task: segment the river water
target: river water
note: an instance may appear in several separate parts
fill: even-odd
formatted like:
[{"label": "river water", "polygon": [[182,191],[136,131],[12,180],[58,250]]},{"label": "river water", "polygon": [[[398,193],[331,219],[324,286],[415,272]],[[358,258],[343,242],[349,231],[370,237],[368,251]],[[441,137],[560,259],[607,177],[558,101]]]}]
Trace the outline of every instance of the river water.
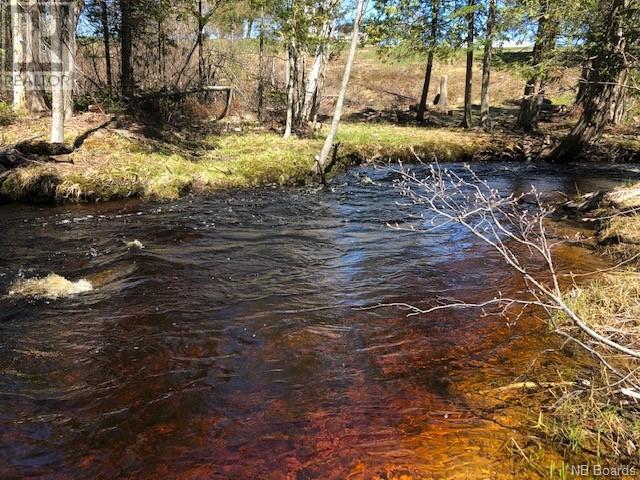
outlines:
[{"label": "river water", "polygon": [[[513,323],[474,311],[443,312],[425,317],[409,317],[397,309],[362,310],[357,308],[385,302],[408,302],[423,306],[444,295],[481,299],[516,289],[517,278],[483,245],[455,226],[426,234],[389,230],[386,223],[417,221],[421,207],[397,205],[402,199],[392,187],[393,169],[365,167],[339,177],[331,191],[268,188],[230,193],[208,199],[190,198],[167,204],[131,202],[91,206],[35,207],[4,205],[0,211],[0,478],[185,478],[246,479],[442,478],[511,478],[515,468],[503,446],[517,431],[488,414],[474,393],[511,382],[553,342],[538,319],[525,317]],[[585,191],[609,187],[640,176],[635,167],[536,167],[528,165],[482,164],[475,170],[505,192],[527,190],[533,183],[545,193]],[[9,297],[8,292],[15,279],[42,276],[52,271],[73,280],[89,278],[96,290],[76,297],[54,301]],[[597,266],[599,260],[583,250],[572,250],[560,259],[561,268],[577,271]],[[146,248],[129,249],[125,243],[138,239]]]}]

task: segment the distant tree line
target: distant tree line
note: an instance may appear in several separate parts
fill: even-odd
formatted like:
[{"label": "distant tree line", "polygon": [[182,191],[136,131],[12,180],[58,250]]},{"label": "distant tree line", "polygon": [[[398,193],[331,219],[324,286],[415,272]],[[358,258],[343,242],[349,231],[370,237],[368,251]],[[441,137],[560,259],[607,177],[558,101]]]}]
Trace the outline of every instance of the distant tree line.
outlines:
[{"label": "distant tree line", "polygon": [[[574,109],[581,114],[570,134],[547,157],[555,159],[569,158],[588,144],[597,141],[609,124],[618,122],[624,116],[629,97],[639,91],[635,85],[640,49],[640,0],[371,0],[367,3],[342,0],[142,0],[26,1],[3,2],[7,10],[6,36],[11,39],[11,59],[17,81],[12,92],[14,109],[38,114],[51,109],[54,119],[51,142],[63,141],[64,119],[72,115],[78,83],[88,84],[95,91],[126,104],[148,92],[173,92],[216,84],[222,76],[233,84],[233,77],[225,67],[227,56],[223,44],[212,44],[211,39],[232,42],[240,38],[250,38],[257,56],[255,110],[259,118],[264,116],[266,94],[273,89],[282,93],[285,138],[317,122],[328,61],[343,44],[339,33],[363,19],[367,41],[396,55],[422,53],[425,57],[424,79],[416,120],[425,120],[431,93],[434,62],[465,51],[467,68],[462,127],[473,127],[472,104],[473,66],[479,51],[482,57],[480,126],[491,127],[491,77],[494,51],[504,40],[520,36],[529,38],[534,45],[531,57],[524,67],[523,93],[516,127],[528,133],[536,130],[550,71],[570,61],[582,67]],[[65,72],[64,85],[33,88],[38,69]],[[283,56],[281,71],[276,72],[275,55]]]}]

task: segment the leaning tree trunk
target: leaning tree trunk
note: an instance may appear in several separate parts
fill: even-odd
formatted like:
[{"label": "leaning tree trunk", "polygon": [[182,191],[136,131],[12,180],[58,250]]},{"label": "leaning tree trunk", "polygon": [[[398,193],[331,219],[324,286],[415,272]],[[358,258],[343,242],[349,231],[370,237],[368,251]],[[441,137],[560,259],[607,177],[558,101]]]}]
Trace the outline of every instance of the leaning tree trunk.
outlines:
[{"label": "leaning tree trunk", "polygon": [[626,33],[624,29],[624,23],[629,0],[599,0],[600,11],[604,14],[602,26],[602,31],[591,32],[587,47],[593,61],[588,83],[585,88],[582,114],[574,127],[558,146],[547,155],[547,159],[559,161],[570,161],[580,154],[586,145],[598,140],[609,122],[612,105],[617,100],[617,95],[627,67],[626,54]]},{"label": "leaning tree trunk", "polygon": [[60,144],[64,143],[64,132],[65,110],[64,92],[65,88],[64,83],[63,40],[63,18],[64,9],[61,5],[59,0],[53,0],[51,6],[52,27],[50,56],[51,66],[52,110],[51,143],[56,144]]},{"label": "leaning tree trunk", "polygon": [[426,66],[424,83],[420,102],[417,111],[417,120],[421,122],[424,118],[426,112],[434,59],[434,51],[436,46],[437,40],[439,20],[440,0],[433,0],[432,6],[431,29],[429,42],[430,43]]},{"label": "leaning tree trunk", "polygon": [[486,28],[486,41],[484,49],[483,64],[482,86],[481,93],[481,111],[480,109],[481,118],[480,122],[482,126],[486,128],[490,126],[490,115],[489,92],[493,43],[493,36],[495,24],[497,7],[496,0],[490,0]]},{"label": "leaning tree trunk", "polygon": [[25,21],[25,14],[23,2],[15,1],[10,2],[11,21],[13,76],[13,110],[17,112],[23,112],[26,108],[25,74],[24,70],[25,58],[25,48],[26,38],[24,25]]},{"label": "leaning tree trunk", "polygon": [[26,18],[26,44],[25,59],[26,69],[25,73],[28,86],[25,93],[26,103],[26,110],[30,113],[41,113],[48,110],[44,97],[44,80],[41,73],[42,69],[40,54],[41,48],[41,13],[39,3],[29,3],[27,7]]},{"label": "leaning tree trunk", "polygon": [[364,13],[365,0],[358,0],[356,8],[356,13],[354,21],[352,37],[350,49],[344,71],[340,90],[338,96],[333,118],[332,124],[314,169],[317,174],[324,175],[326,168],[329,155],[333,147],[334,141],[337,134],[341,118],[347,90],[354,61],[359,41],[359,37],[360,27]]},{"label": "leaning tree trunk", "polygon": [[[467,54],[465,88],[464,114],[461,126],[464,128],[470,128],[472,125],[472,95],[473,73],[473,68],[474,52],[473,48],[474,44],[474,15],[473,11],[470,11],[468,21]],[[468,0],[468,5],[471,9],[474,5],[474,0]]]}]

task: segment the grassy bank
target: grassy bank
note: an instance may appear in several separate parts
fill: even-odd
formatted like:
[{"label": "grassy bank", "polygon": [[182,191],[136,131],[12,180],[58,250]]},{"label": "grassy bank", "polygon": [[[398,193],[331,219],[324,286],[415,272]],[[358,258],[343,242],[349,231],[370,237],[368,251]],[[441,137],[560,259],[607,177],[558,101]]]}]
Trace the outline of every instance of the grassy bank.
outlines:
[{"label": "grassy bank", "polygon": [[[575,338],[591,346],[600,357],[594,356],[594,365],[588,377],[581,377],[582,381],[564,389],[554,400],[540,426],[548,437],[564,446],[569,454],[585,455],[592,458],[592,463],[605,466],[622,465],[640,465],[640,403],[627,389],[639,384],[638,360],[610,349],[590,343],[588,338],[570,326],[571,322],[561,314],[554,319]],[[592,330],[620,344],[636,350],[640,349],[640,275],[638,259],[640,255],[640,184],[616,189],[602,196],[600,201],[581,214],[592,219],[598,225],[595,234],[601,253],[611,257],[616,265],[612,268],[595,274],[577,284],[565,293],[566,303]]]},{"label": "grassy bank", "polygon": [[[167,132],[156,132],[148,136],[143,127],[133,129],[130,125],[126,128],[108,127],[93,134],[80,148],[67,157],[57,159],[74,163],[45,163],[18,169],[7,176],[0,186],[0,194],[5,198],[17,201],[104,201],[134,197],[154,199],[174,199],[186,193],[209,193],[225,189],[273,184],[285,185],[305,183],[323,141],[322,132],[310,138],[282,139],[278,133],[244,127],[229,128],[223,133],[202,135],[197,138],[190,138]],[[408,127],[385,124],[345,123],[340,131],[338,157],[341,164],[398,159],[415,160],[414,153],[428,159],[463,160],[480,151],[494,148],[501,142],[482,132],[463,132],[447,128]],[[69,143],[87,126],[101,123],[105,118],[90,115],[75,120],[68,132]],[[24,129],[18,123],[3,131],[3,143],[10,143],[24,136]],[[30,136],[45,134],[47,126],[44,119],[41,124],[29,125]]]}]

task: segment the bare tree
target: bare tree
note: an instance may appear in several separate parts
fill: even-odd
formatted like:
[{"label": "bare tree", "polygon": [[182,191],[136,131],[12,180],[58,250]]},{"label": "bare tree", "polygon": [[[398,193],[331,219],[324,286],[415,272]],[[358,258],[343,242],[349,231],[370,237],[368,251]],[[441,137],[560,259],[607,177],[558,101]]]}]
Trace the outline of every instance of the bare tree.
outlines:
[{"label": "bare tree", "polygon": [[[403,167],[398,172],[401,177],[396,186],[403,195],[430,212],[432,225],[429,230],[451,224],[460,225],[495,251],[506,265],[523,278],[525,289],[521,298],[506,298],[499,293],[495,297],[476,303],[469,303],[463,300],[445,300],[430,308],[420,308],[405,304],[394,305],[409,309],[411,315],[420,315],[444,309],[459,308],[498,308],[496,313],[507,314],[515,307],[544,309],[547,313],[556,333],[592,354],[617,380],[615,384],[622,387],[623,394],[640,398],[640,377],[637,373],[640,360],[640,352],[636,347],[640,342],[640,332],[634,331],[630,337],[621,336],[619,328],[592,326],[577,314],[567,301],[561,288],[560,275],[555,264],[553,251],[557,245],[549,241],[546,224],[552,209],[543,205],[535,189],[523,194],[502,195],[467,166],[462,174],[436,164],[428,165],[428,173],[423,176]],[[620,319],[621,324],[632,319]]]},{"label": "bare tree", "polygon": [[359,41],[360,26],[364,15],[366,0],[358,0],[356,8],[356,13],[354,22],[350,49],[343,75],[342,82],[335,109],[332,124],[316,163],[314,170],[317,174],[324,175],[327,162],[330,153],[333,147],[334,141],[337,134],[341,118],[347,90],[354,61]]}]

